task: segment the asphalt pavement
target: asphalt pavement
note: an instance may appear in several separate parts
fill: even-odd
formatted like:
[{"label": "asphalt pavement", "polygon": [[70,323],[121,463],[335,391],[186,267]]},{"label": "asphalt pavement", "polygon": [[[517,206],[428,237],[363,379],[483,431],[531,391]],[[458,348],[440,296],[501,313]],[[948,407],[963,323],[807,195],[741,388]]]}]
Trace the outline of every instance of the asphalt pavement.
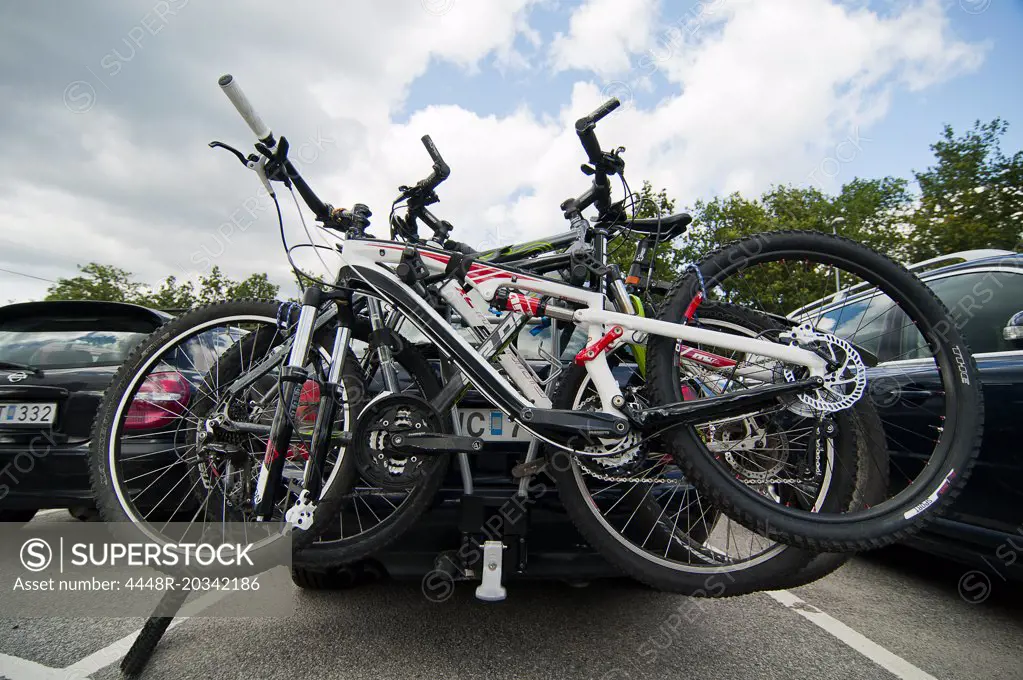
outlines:
[{"label": "asphalt pavement", "polygon": [[[154,678],[572,678],[611,680],[638,678],[910,678],[1023,678],[1023,587],[993,582],[983,598],[959,585],[968,569],[905,549],[894,549],[857,557],[833,576],[803,587],[722,600],[701,600],[657,593],[624,580],[595,582],[582,589],[558,583],[509,583],[507,601],[488,604],[475,600],[471,584],[459,585],[446,601],[438,603],[425,598],[418,583],[383,581],[344,591],[316,592],[294,589],[294,612],[283,618],[181,618],[167,633],[142,678]],[[0,619],[0,678],[105,679],[120,677],[118,662],[144,621],[140,619],[73,619],[57,617]],[[33,521],[66,521],[56,511]]]}]

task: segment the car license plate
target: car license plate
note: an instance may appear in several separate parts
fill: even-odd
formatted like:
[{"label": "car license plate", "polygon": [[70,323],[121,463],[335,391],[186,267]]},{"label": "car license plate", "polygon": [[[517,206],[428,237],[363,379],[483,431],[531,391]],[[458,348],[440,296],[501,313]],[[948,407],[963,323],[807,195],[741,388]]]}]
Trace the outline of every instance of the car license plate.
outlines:
[{"label": "car license plate", "polygon": [[487,441],[530,441],[531,436],[517,424],[511,422],[501,411],[463,408],[458,410],[462,434],[474,437],[479,437]]},{"label": "car license plate", "polygon": [[0,403],[0,426],[19,425],[52,425],[56,419],[57,407],[56,403],[43,403],[33,402],[31,403]]}]

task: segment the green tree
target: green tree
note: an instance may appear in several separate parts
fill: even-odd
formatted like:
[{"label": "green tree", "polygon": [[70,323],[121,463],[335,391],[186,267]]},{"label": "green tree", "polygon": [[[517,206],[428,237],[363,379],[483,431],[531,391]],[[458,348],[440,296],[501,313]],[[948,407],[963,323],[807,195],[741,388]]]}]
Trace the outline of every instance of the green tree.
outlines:
[{"label": "green tree", "polygon": [[[826,195],[817,189],[782,185],[774,187],[757,199],[750,199],[736,193],[709,201],[698,201],[694,208],[694,224],[679,249],[682,261],[697,261],[707,253],[731,241],[767,231],[797,229],[839,233],[900,259],[906,251],[912,200],[902,179],[885,178],[878,180],[855,180],[845,185],[837,196]],[[799,269],[780,263],[757,268],[743,275],[744,289],[731,291],[732,301],[751,303],[773,312],[784,313],[833,291],[829,278],[821,276],[819,271]]]},{"label": "green tree", "polygon": [[127,302],[134,302],[139,296],[142,289],[141,284],[132,281],[132,273],[110,265],[104,265],[93,262],[83,266],[79,265],[80,276],[58,279],[56,283],[47,290],[46,300],[93,300]]},{"label": "green tree", "polygon": [[[675,210],[676,201],[668,196],[666,188],[655,193],[650,181],[644,181],[641,190],[636,196],[635,218],[653,218],[672,214]],[[618,236],[608,243],[608,261],[619,266],[623,273],[627,272],[634,258],[640,237],[626,233]],[[680,253],[672,244],[665,243],[658,245],[653,276],[655,280],[672,280],[681,266]]]},{"label": "green tree", "polygon": [[223,275],[218,266],[214,266],[209,275],[200,278],[199,290],[196,297],[196,305],[203,305],[222,300],[245,298],[274,299],[279,291],[279,287],[269,281],[267,273],[253,274],[241,281],[235,281]]},{"label": "green tree", "polygon": [[271,299],[275,299],[279,291],[279,286],[270,282],[266,273],[251,274],[249,277],[229,287],[229,298],[235,299],[242,298]]},{"label": "green tree", "polygon": [[274,299],[280,287],[270,282],[267,273],[253,274],[240,281],[233,280],[225,276],[215,265],[209,275],[200,278],[198,292],[190,281],[179,282],[175,276],[168,276],[157,289],[153,289],[133,280],[133,275],[128,271],[108,265],[92,263],[79,267],[81,274],[75,277],[60,279],[47,290],[46,300],[100,300],[132,303],[164,309],[187,309],[227,299],[248,298]]},{"label": "green tree", "polygon": [[913,260],[919,260],[951,252],[977,248],[999,248],[1019,251],[1023,219],[1023,150],[1007,157],[1001,148],[1001,139],[1008,130],[1008,124],[999,118],[987,123],[976,121],[972,129],[958,137],[951,126],[946,126],[940,139],[931,146],[936,158],[936,164],[915,175],[920,188],[920,205],[912,220],[914,226],[910,249]]},{"label": "green tree", "polygon": [[179,284],[175,276],[171,275],[167,277],[158,289],[139,301],[140,304],[161,309],[188,309],[194,307],[196,303],[193,283],[187,281]]}]

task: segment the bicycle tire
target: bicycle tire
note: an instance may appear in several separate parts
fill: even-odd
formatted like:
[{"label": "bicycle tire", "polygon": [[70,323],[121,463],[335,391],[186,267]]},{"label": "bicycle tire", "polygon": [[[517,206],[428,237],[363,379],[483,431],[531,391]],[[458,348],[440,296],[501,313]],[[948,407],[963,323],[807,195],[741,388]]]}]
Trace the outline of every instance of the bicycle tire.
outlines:
[{"label": "bicycle tire", "polygon": [[[840,263],[893,299],[932,344],[940,374],[950,377],[945,395],[950,405],[939,436],[939,446],[919,477],[894,497],[862,511],[823,515],[795,511],[765,502],[726,471],[691,428],[679,428],[672,439],[673,451],[686,473],[715,505],[745,526],[769,538],[814,551],[827,552],[853,552],[881,547],[909,537],[942,513],[959,494],[969,477],[979,449],[983,422],[983,402],[975,360],[942,303],[927,286],[897,262],[850,239],[818,232],[774,231],[736,241],[707,255],[697,266],[699,274],[689,271],[674,284],[660,318],[678,323],[698,293],[711,289],[735,274],[763,262],[805,259],[810,261]],[[648,346],[648,364],[658,404],[680,401],[674,340],[654,336]]]}]

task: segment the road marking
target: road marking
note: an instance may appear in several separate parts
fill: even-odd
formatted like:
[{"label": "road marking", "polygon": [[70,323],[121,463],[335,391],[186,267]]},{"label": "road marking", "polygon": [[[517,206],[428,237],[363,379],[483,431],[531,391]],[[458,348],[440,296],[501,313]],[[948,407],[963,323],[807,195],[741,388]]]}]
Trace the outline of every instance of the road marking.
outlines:
[{"label": "road marking", "polygon": [[[79,673],[70,677],[86,677],[120,660],[129,650],[142,629],[139,629],[84,658],[63,670],[66,675],[72,673]],[[182,607],[179,613],[167,628],[167,632],[214,604],[228,595],[230,591],[210,591]]]},{"label": "road marking", "polygon": [[59,513],[65,513],[69,512],[65,509],[47,509],[49,510],[44,510],[37,512],[37,516],[41,516]]},{"label": "road marking", "polygon": [[7,680],[65,680],[69,677],[66,670],[49,667],[39,663],[11,655],[0,653],[0,678]]},{"label": "road marking", "polygon": [[787,608],[794,611],[815,625],[838,639],[849,647],[896,676],[905,680],[938,680],[933,676],[879,645],[848,626],[808,603],[786,589],[766,592],[766,594]]}]

